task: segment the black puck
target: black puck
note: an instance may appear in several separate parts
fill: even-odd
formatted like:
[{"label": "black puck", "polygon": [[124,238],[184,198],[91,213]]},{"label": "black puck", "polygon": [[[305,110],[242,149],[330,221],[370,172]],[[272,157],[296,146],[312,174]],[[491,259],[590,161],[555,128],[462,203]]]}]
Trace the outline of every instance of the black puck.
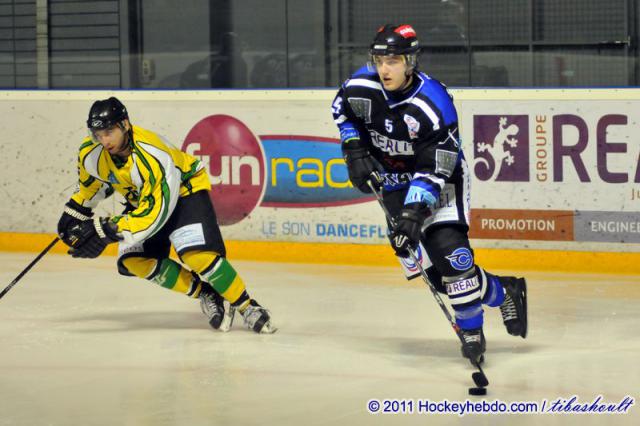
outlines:
[{"label": "black puck", "polygon": [[469,396],[470,395],[486,395],[487,393],[487,389],[483,387],[472,387],[468,389]]}]

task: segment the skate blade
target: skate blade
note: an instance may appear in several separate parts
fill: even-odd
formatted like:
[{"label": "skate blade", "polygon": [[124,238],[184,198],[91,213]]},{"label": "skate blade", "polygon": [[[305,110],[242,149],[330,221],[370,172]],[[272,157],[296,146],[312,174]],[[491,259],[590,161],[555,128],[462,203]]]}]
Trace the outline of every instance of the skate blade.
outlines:
[{"label": "skate blade", "polygon": [[524,339],[526,338],[528,331],[528,317],[527,296],[527,292],[526,281],[524,278],[520,278],[522,284],[523,300],[523,322],[524,324],[523,329],[520,334],[520,336]]},{"label": "skate blade", "polygon": [[272,321],[267,321],[264,325],[260,331],[260,334],[271,334],[275,333],[278,329],[270,322]]},{"label": "skate blade", "polygon": [[222,332],[227,332],[231,329],[233,322],[236,308],[231,306],[226,300],[225,303],[225,313],[222,321],[220,327],[217,329]]}]

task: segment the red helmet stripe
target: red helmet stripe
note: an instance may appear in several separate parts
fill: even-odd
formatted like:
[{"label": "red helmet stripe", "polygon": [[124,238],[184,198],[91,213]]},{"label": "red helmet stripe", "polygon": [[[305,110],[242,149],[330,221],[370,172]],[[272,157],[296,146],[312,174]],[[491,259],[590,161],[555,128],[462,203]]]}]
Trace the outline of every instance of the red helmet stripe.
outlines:
[{"label": "red helmet stripe", "polygon": [[402,25],[397,28],[393,31],[399,34],[404,38],[406,39],[412,37],[417,37],[415,30],[413,29],[411,25]]}]

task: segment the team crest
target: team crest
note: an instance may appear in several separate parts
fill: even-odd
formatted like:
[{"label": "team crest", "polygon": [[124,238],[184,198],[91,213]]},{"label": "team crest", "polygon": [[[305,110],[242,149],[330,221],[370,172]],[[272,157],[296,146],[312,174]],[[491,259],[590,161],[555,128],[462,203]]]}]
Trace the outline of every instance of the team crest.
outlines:
[{"label": "team crest", "polygon": [[113,171],[110,171],[108,178],[109,183],[118,184],[119,182],[115,175],[114,175]]},{"label": "team crest", "polygon": [[411,115],[405,114],[404,116],[404,120],[407,126],[410,138],[413,139],[417,138],[418,132],[420,128],[420,123],[413,117]]}]

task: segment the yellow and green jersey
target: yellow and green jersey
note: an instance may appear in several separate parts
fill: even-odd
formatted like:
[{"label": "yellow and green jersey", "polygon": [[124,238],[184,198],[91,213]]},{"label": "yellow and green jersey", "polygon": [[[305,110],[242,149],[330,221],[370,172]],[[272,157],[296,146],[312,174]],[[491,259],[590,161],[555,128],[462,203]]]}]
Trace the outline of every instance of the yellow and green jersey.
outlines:
[{"label": "yellow and green jersey", "polygon": [[178,149],[154,132],[133,125],[132,153],[126,160],[111,156],[101,145],[96,143],[89,137],[85,139],[80,147],[78,161],[79,189],[71,198],[82,206],[93,208],[101,200],[109,196],[114,190],[121,194],[136,209],[123,215],[112,218],[113,222],[117,224],[118,232],[123,235],[125,243],[133,244],[145,241],[163,227],[171,215],[179,198],[201,190],[210,190],[211,186],[208,176],[201,162],[192,156]]}]

